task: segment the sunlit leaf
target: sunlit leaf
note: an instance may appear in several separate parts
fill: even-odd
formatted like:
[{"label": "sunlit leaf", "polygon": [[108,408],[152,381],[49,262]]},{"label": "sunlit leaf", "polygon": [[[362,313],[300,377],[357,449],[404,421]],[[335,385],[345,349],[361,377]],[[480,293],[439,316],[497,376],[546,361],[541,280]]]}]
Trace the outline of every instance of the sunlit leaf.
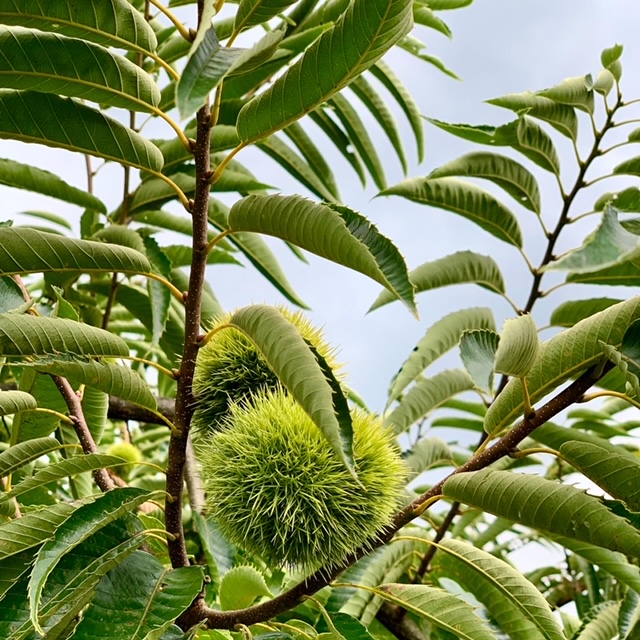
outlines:
[{"label": "sunlit leaf", "polygon": [[574,325],[578,322],[615,304],[623,302],[621,299],[605,298],[596,298],[563,302],[552,312],[549,324],[553,326],[570,327]]},{"label": "sunlit leaf", "polygon": [[473,380],[476,387],[487,394],[491,394],[493,390],[493,384],[495,357],[500,337],[495,331],[485,330],[467,331],[461,336],[460,345],[460,355],[465,368]]},{"label": "sunlit leaf", "polygon": [[606,344],[602,341],[601,348],[606,356],[623,374],[627,384],[631,388],[630,395],[640,396],[640,343],[639,339],[640,333],[640,322],[636,319],[627,329],[623,337],[622,343],[618,349],[613,345]]},{"label": "sunlit leaf", "polygon": [[503,326],[498,347],[495,354],[495,371],[504,375],[522,377],[526,376],[534,363],[539,349],[539,343],[535,321],[530,314],[525,314],[515,318],[506,320]]},{"label": "sunlit leaf", "polygon": [[[0,391],[0,416],[15,414],[24,411],[34,410],[37,406],[36,400],[29,394],[22,391],[12,390],[8,390],[6,391]],[[0,453],[0,462],[2,459],[2,453]]]},{"label": "sunlit leaf", "polygon": [[258,570],[251,566],[236,566],[225,574],[220,584],[219,593],[220,606],[222,610],[243,609],[251,605],[260,596],[272,597],[273,595],[268,588],[263,575]]},{"label": "sunlit leaf", "polygon": [[429,5],[415,3],[413,11],[414,22],[435,30],[450,38],[451,36],[451,31],[444,21],[437,16],[431,9]]},{"label": "sunlit leaf", "polygon": [[[0,477],[5,477],[12,474],[18,469],[32,461],[46,454],[59,449],[62,445],[54,438],[50,438],[46,437],[42,438],[33,439],[13,445],[6,450],[0,453]],[[30,397],[35,409],[35,401],[31,395],[18,391],[8,391],[0,393],[0,398],[6,394],[19,394]]]},{"label": "sunlit leaf", "polygon": [[607,203],[611,203],[619,212],[640,212],[640,190],[636,187],[629,187],[617,193],[606,193],[599,197],[594,206],[594,210],[599,211],[604,210]]},{"label": "sunlit leaf", "polygon": [[592,114],[594,111],[594,96],[593,91],[589,85],[592,84],[589,76],[579,76],[574,78],[570,78],[551,88],[538,92],[538,95],[549,98],[561,104],[569,105]]}]

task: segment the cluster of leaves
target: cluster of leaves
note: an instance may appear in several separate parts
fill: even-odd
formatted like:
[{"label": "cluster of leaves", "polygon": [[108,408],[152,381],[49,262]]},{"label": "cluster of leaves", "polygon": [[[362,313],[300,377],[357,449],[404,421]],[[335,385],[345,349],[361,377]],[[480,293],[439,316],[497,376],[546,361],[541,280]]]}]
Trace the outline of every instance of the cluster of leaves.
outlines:
[{"label": "cluster of leaves", "polygon": [[[540,345],[532,313],[548,270],[568,273],[563,285],[638,285],[638,248],[640,193],[635,187],[599,197],[591,212],[574,212],[577,192],[608,176],[586,179],[597,157],[640,140],[637,129],[613,147],[603,147],[606,135],[630,123],[614,119],[632,106],[620,93],[622,47],[607,49],[598,76],[574,78],[544,91],[508,95],[490,102],[515,113],[515,119],[500,127],[431,123],[472,143],[503,147],[514,155],[475,151],[420,177],[388,187],[379,153],[351,98],[371,114],[406,168],[405,152],[392,111],[399,110],[411,125],[420,160],[424,151],[419,108],[381,56],[393,46],[450,74],[412,33],[413,23],[450,35],[439,11],[464,7],[470,0],[243,0],[229,9],[218,2],[100,0],[96,3],[0,1],[0,137],[86,154],[89,188],[83,191],[42,168],[0,159],[0,182],[82,207],[77,224],[51,212],[17,212],[39,223],[0,225],[0,413],[4,428],[0,464],[0,636],[8,638],[231,638],[231,632],[286,640],[302,638],[416,638],[633,638],[640,615],[638,459],[630,436],[638,424],[622,410],[638,405],[640,298],[566,300],[552,313],[550,324],[563,330]],[[204,275],[207,265],[248,261],[293,305],[304,306],[261,234],[285,241],[301,259],[303,249],[365,274],[386,288],[371,308],[401,300],[415,313],[415,293],[471,282],[505,298],[515,313],[499,335],[490,308],[462,309],[431,325],[392,381],[384,419],[400,438],[412,480],[437,469],[435,485],[407,489],[407,503],[390,526],[337,566],[300,577],[230,544],[206,515],[189,439],[195,361],[205,332],[222,310]],[[306,116],[363,181],[370,176],[382,195],[399,196],[464,216],[520,254],[531,273],[531,293],[521,305],[509,297],[499,265],[490,257],[463,250],[408,271],[398,250],[365,217],[343,205],[325,153],[304,126]],[[355,477],[349,402],[327,363],[278,309],[255,304],[225,315],[225,325],[245,335]],[[235,158],[246,146],[255,146],[279,163],[313,198],[277,194]],[[526,575],[513,568],[508,555],[517,547],[536,542],[566,551],[566,566],[538,567]],[[125,166],[121,203],[111,212],[92,190],[97,171],[92,158]],[[556,242],[569,225],[588,214],[603,221],[580,247],[556,258]],[[548,248],[536,268],[525,251],[519,216],[537,215]],[[532,165],[556,178],[563,206],[549,228]],[[596,408],[573,408],[562,426],[549,421],[596,386],[609,400]],[[477,431],[478,448],[449,444],[430,431],[444,427]],[[578,471],[613,498],[604,501],[561,481]],[[579,175],[567,184],[556,147],[560,141],[575,152]],[[462,367],[428,375],[425,370],[459,344]],[[162,140],[145,138],[135,116],[141,112],[172,133]],[[516,202],[509,207],[490,191],[459,178],[489,180]],[[612,175],[640,175],[638,157],[618,163]],[[578,126],[587,123],[591,149],[583,158],[578,149]],[[189,11],[198,28],[188,30],[174,12]],[[230,209],[209,192],[239,194]],[[426,509],[441,499],[453,503],[448,513]],[[535,464],[539,474],[516,473],[522,466]],[[253,44],[244,49],[233,45],[240,36]],[[562,606],[574,602],[577,616]]]}]

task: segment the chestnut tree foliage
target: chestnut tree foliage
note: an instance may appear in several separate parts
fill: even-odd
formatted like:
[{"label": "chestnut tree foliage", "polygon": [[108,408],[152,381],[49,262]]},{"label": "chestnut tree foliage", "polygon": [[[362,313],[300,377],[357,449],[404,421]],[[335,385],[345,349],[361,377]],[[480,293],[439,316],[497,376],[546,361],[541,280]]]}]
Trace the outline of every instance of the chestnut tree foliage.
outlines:
[{"label": "chestnut tree foliage", "polygon": [[[621,45],[602,51],[602,68],[546,89],[512,94],[489,101],[507,112],[503,126],[428,122],[468,142],[469,152],[429,173],[388,186],[383,162],[361,115],[374,118],[405,169],[408,161],[395,117],[406,119],[420,160],[423,156],[423,112],[383,58],[395,46],[417,65],[431,64],[450,74],[441,61],[426,53],[421,38],[448,32],[445,10],[464,9],[469,0],[98,0],[0,0],[0,137],[84,155],[87,174],[71,184],[56,175],[56,150],[48,167],[0,158],[0,182],[78,207],[73,220],[50,211],[3,211],[0,241],[0,638],[173,639],[358,640],[635,638],[640,631],[640,461],[634,434],[640,402],[640,297],[628,297],[640,280],[640,191],[634,185],[612,194],[587,188],[612,176],[640,176],[634,100],[623,98]],[[460,309],[431,324],[391,381],[384,415],[370,415],[314,331],[289,311],[261,304],[224,312],[205,276],[222,263],[245,263],[258,270],[293,307],[305,307],[263,236],[281,239],[303,261],[305,250],[361,273],[383,287],[371,310],[393,303],[417,316],[416,294],[469,282],[485,289],[488,304],[502,296],[513,312],[499,332],[491,306]],[[508,293],[499,262],[461,246],[457,252],[408,268],[397,247],[341,198],[327,148],[401,208],[404,199],[463,216],[512,250],[530,271],[528,284]],[[296,481],[291,501],[307,494],[306,470],[284,479],[288,445],[300,432],[316,439],[300,469],[320,460],[327,475],[336,474],[335,527],[312,529],[330,511],[319,493],[305,505],[264,500],[272,486]],[[297,180],[304,195],[277,192],[243,164],[243,149],[255,146]],[[277,453],[254,448],[251,477],[242,472],[243,439],[271,433],[285,416],[306,426],[280,438]],[[123,166],[120,205],[110,212],[94,188],[115,163]],[[574,249],[558,256],[559,238],[587,215],[594,230]],[[546,249],[537,257],[526,254],[521,222],[535,216]],[[538,300],[558,290],[547,339],[540,341]],[[538,176],[554,178],[562,206],[544,210]],[[532,566],[517,569],[509,555],[530,544]],[[596,160],[614,149],[622,160],[605,176]],[[228,483],[241,482],[263,500],[249,505]],[[218,365],[234,348],[242,352],[242,369]],[[443,370],[438,359],[454,350],[459,367]],[[376,510],[376,486],[394,509]],[[560,168],[559,149],[574,155],[573,166]],[[366,455],[357,439],[361,423],[366,443],[377,441]],[[602,491],[586,493],[575,484],[585,478]],[[213,353],[198,377],[198,352]],[[585,210],[576,206],[581,192],[594,203]],[[397,491],[378,481],[388,473]],[[367,533],[352,541],[349,526]],[[230,492],[224,512],[215,503]],[[234,545],[223,532],[249,542]],[[593,285],[608,285],[606,298]]]}]

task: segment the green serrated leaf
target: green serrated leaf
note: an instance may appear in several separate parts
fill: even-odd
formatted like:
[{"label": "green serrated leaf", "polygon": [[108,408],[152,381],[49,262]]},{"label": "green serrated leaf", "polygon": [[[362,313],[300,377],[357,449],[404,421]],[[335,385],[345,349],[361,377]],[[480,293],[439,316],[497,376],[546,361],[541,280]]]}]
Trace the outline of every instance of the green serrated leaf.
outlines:
[{"label": "green serrated leaf", "polygon": [[0,95],[0,138],[14,139],[24,142],[38,143],[53,147],[84,153],[137,168],[157,172],[162,168],[162,156],[157,147],[136,132],[98,111],[71,99],[32,91],[1,90]]},{"label": "green serrated leaf", "polygon": [[503,326],[498,347],[495,353],[495,361],[494,368],[496,372],[511,376],[523,377],[527,375],[536,360],[539,348],[539,341],[535,321],[529,313],[513,319],[507,319]]},{"label": "green serrated leaf", "polygon": [[562,303],[552,312],[550,320],[550,325],[554,326],[569,327],[573,326],[578,322],[589,317],[594,314],[604,310],[615,304],[623,302],[622,300],[603,297],[582,300],[568,301]]},{"label": "green serrated leaf", "polygon": [[259,596],[273,597],[265,581],[264,575],[252,566],[236,566],[225,574],[220,584],[219,595],[220,605],[223,610],[244,609],[251,605]]},{"label": "green serrated leaf", "polygon": [[[22,391],[14,390],[8,390],[6,391],[0,391],[0,416],[15,414],[24,411],[30,411],[37,409],[37,402],[33,396]],[[2,457],[4,452],[0,454],[0,470],[2,467]],[[3,475],[0,471],[0,476]]]},{"label": "green serrated leaf", "polygon": [[[429,290],[456,284],[474,283],[496,293],[505,293],[504,281],[498,265],[493,258],[469,251],[461,251],[421,265],[409,272],[409,278],[413,285],[416,294]],[[380,307],[397,300],[389,291],[383,290],[370,308],[369,312]]]},{"label": "green serrated leaf", "polygon": [[444,165],[431,172],[427,178],[428,180],[445,177],[456,176],[465,176],[490,180],[502,188],[520,204],[538,214],[541,212],[540,191],[535,177],[522,165],[509,157],[485,152],[475,152],[463,156]]},{"label": "green serrated leaf", "polygon": [[443,371],[431,378],[425,378],[418,381],[402,399],[398,406],[386,417],[386,422],[393,428],[396,433],[401,433],[407,430],[414,422],[423,417],[453,396],[463,391],[472,389],[474,385],[472,380],[467,372],[459,369]]},{"label": "green serrated leaf", "polygon": [[636,320],[629,326],[624,335],[619,350],[614,346],[602,342],[601,346],[604,353],[609,360],[614,363],[624,376],[628,386],[631,388],[630,394],[636,396],[640,395],[640,382],[638,377],[640,374],[640,344],[639,340],[640,332],[640,322]]},{"label": "green serrated leaf", "polygon": [[495,323],[492,311],[485,307],[468,308],[447,315],[432,325],[413,350],[392,381],[389,391],[387,405],[396,400],[407,386],[418,378],[428,366],[438,358],[458,344],[464,332],[476,329],[488,329],[495,330]]},{"label": "green serrated leaf", "polygon": [[353,469],[353,453],[352,449],[353,429],[346,399],[342,395],[334,397],[338,390],[330,385],[320,364],[295,326],[290,322],[275,308],[262,305],[253,305],[236,311],[230,318],[228,325],[239,329],[252,341],[283,384],[319,428],[337,455],[349,469]]},{"label": "green serrated leaf", "polygon": [[32,90],[78,98],[135,111],[152,112],[160,101],[160,92],[152,77],[135,64],[124,57],[94,43],[61,35],[33,30],[0,27],[0,74],[3,88],[21,90]]},{"label": "green serrated leaf", "polygon": [[409,470],[409,480],[413,479],[423,472],[432,468],[439,466],[455,466],[454,455],[446,442],[440,438],[434,437],[422,438],[410,451],[409,454],[404,460],[405,464]]},{"label": "green serrated leaf", "polygon": [[504,205],[488,192],[473,184],[453,178],[432,179],[428,178],[414,178],[405,180],[396,185],[381,191],[379,195],[398,195],[418,203],[441,208],[458,214],[473,222],[499,239],[521,248],[523,241],[522,234],[516,216]]},{"label": "green serrated leaf", "polygon": [[238,132],[242,141],[247,144],[269,135],[290,124],[319,106],[347,85],[379,59],[410,30],[412,21],[412,0],[354,0],[333,27],[324,32],[305,52],[301,58],[281,76],[265,91],[252,99],[241,109],[237,122]]},{"label": "green serrated leaf", "polygon": [[[13,445],[6,450],[0,453],[0,477],[5,477],[10,475],[23,466],[36,459],[46,454],[59,449],[62,445],[54,438],[50,438],[46,437],[33,439]],[[0,398],[6,394],[19,394],[29,397],[33,403],[35,409],[35,401],[32,396],[23,392],[15,391],[8,391],[0,393]]]},{"label": "green serrated leaf", "polygon": [[500,338],[499,334],[489,330],[466,331],[461,337],[460,344],[460,353],[462,361],[477,388],[490,395],[493,390],[493,384],[495,357]]},{"label": "green serrated leaf", "polygon": [[109,404],[109,394],[101,391],[91,386],[86,386],[83,391],[81,403],[83,412],[90,432],[96,444],[99,445],[102,439],[107,424]]},{"label": "green serrated leaf", "polygon": [[265,23],[271,19],[282,13],[290,6],[295,3],[295,0],[240,0],[238,8],[235,16],[234,27],[234,31],[238,32],[249,27]]},{"label": "green serrated leaf", "polygon": [[228,222],[231,231],[251,231],[275,236],[327,259],[365,274],[389,289],[414,312],[413,288],[408,278],[404,261],[395,246],[378,232],[376,228],[358,213],[343,206],[328,204],[317,204],[298,196],[264,196],[252,195],[232,205]]}]

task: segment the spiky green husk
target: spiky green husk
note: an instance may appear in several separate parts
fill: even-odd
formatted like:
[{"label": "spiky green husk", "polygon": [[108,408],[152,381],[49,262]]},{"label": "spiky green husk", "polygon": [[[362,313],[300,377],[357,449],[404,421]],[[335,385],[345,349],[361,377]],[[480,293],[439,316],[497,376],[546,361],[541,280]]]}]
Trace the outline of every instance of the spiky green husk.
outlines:
[{"label": "spiky green husk", "polygon": [[123,464],[120,466],[116,467],[116,471],[123,479],[127,480],[137,463],[141,462],[143,458],[141,451],[137,447],[130,443],[126,442],[111,444],[107,450],[107,454],[120,457],[132,464]]},{"label": "spiky green husk", "polygon": [[356,548],[367,543],[379,530],[388,525],[398,505],[406,473],[391,433],[384,428],[380,419],[360,411],[354,414],[354,453],[359,485],[330,448],[326,440],[301,407],[289,396],[281,390],[255,396],[243,405],[231,405],[224,429],[198,447],[209,510],[227,537],[234,543],[270,562],[310,570],[323,565],[339,564]]},{"label": "spiky green husk", "polygon": [[[279,386],[278,379],[251,341],[236,329],[228,328],[214,334],[204,347],[199,352],[193,384],[193,390],[196,406],[191,426],[196,435],[213,431],[219,428],[220,422],[227,413],[230,404],[241,402],[253,394],[275,389]],[[332,349],[324,340],[321,331],[317,329],[299,312],[294,313],[280,306],[279,311],[291,322],[296,325],[303,337],[316,348],[332,369],[336,367]],[[228,323],[232,313],[219,318],[216,327]]]}]

